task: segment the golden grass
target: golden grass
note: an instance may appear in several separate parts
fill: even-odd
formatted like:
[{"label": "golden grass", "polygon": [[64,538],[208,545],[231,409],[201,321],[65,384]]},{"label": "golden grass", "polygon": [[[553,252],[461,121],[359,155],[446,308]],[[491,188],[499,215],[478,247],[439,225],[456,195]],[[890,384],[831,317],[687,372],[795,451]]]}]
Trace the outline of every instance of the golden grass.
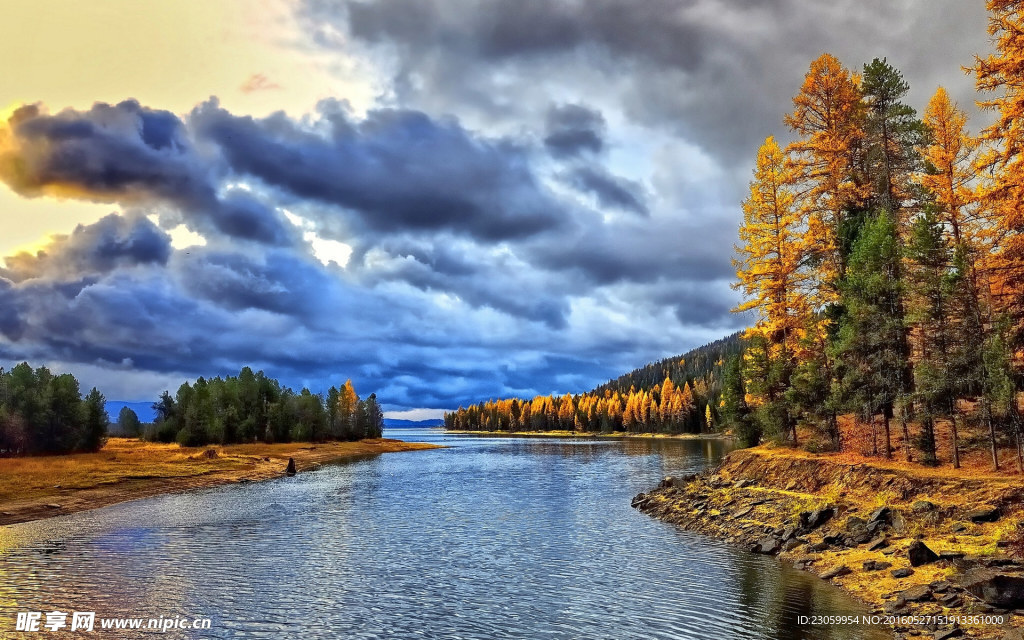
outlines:
[{"label": "golden grass", "polygon": [[[25,520],[98,506],[164,492],[238,481],[263,479],[282,474],[288,458],[294,458],[300,471],[330,462],[388,452],[437,448],[429,443],[410,443],[389,439],[373,439],[354,442],[247,444],[188,448],[173,444],[151,443],[125,438],[111,438],[103,449],[96,453],[0,459],[0,524]],[[61,510],[45,511],[47,503],[61,504]]]}]

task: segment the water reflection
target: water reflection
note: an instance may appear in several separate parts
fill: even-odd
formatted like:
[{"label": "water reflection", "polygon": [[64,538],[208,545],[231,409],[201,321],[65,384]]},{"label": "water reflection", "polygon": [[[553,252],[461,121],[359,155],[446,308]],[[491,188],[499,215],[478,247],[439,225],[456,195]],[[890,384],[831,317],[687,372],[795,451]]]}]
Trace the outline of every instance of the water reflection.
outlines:
[{"label": "water reflection", "polygon": [[405,638],[872,638],[886,635],[864,628],[805,629],[796,624],[798,615],[856,613],[860,609],[836,589],[769,559],[737,551],[647,518],[629,508],[629,498],[667,475],[699,470],[723,455],[725,445],[716,441],[495,439],[408,431],[399,437],[443,442],[451,449],[387,455],[281,480],[155,498],[45,521],[0,528],[7,550],[0,552],[0,637],[12,631],[17,610],[95,610],[98,616],[208,616],[215,622],[205,638]]}]

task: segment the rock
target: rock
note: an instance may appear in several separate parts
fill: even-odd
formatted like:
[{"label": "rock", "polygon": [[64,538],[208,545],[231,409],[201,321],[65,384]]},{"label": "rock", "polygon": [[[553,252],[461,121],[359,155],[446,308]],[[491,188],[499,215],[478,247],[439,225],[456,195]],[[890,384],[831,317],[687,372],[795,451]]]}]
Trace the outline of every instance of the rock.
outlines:
[{"label": "rock", "polygon": [[870,516],[868,520],[869,525],[874,522],[889,523],[892,512],[891,507],[884,506],[875,510]]},{"label": "rock", "polygon": [[796,537],[798,529],[793,526],[788,526],[782,532],[781,536],[784,541],[788,541]]},{"label": "rock", "polygon": [[949,551],[943,551],[939,553],[939,560],[950,561],[957,560],[965,557],[965,554],[961,552]]},{"label": "rock", "polygon": [[[645,504],[649,496],[642,492],[633,497],[631,503],[631,507],[638,508]],[[289,467],[291,470],[294,466],[290,463]]]},{"label": "rock", "polygon": [[907,552],[911,565],[915,567],[934,562],[938,560],[939,556],[921,541],[914,541],[909,547]]},{"label": "rock", "polygon": [[848,544],[848,546],[855,546],[869,543],[873,539],[872,534],[866,531],[866,532],[853,536],[848,539],[851,544]]},{"label": "rock", "polygon": [[62,505],[54,503],[49,503],[51,504],[46,504],[45,507],[49,509],[59,509],[63,508]]},{"label": "rock", "polygon": [[794,480],[795,481],[791,481],[785,486],[784,490],[787,491],[791,491],[795,490],[798,486],[798,483]]},{"label": "rock", "polygon": [[1001,516],[1001,510],[997,507],[984,507],[968,512],[965,517],[969,520],[975,523],[980,523],[995,522],[999,520]]},{"label": "rock", "polygon": [[1001,640],[1024,640],[1024,628],[1015,628],[1007,631],[1003,636]]},{"label": "rock", "polygon": [[925,513],[933,511],[937,508],[935,504],[929,501],[925,500],[918,500],[912,504],[911,508],[914,513]]},{"label": "rock", "polygon": [[285,473],[288,476],[294,476],[297,472],[295,463],[293,458],[289,458],[288,464]]},{"label": "rock", "polygon": [[781,547],[781,541],[776,538],[769,537],[761,541],[756,552],[759,553],[769,555],[774,555],[780,551]]},{"label": "rock", "polygon": [[945,607],[950,608],[956,608],[963,605],[963,601],[957,593],[947,593],[939,597],[937,601]]},{"label": "rock", "polygon": [[912,569],[908,568],[902,568],[891,571],[892,578],[903,578],[908,577],[914,573]]},{"label": "rock", "polygon": [[740,480],[736,482],[733,486],[738,489],[746,488],[754,484],[750,479],[743,479],[745,480]]},{"label": "rock", "polygon": [[893,511],[890,516],[890,527],[896,532],[901,534],[906,532],[906,523],[903,517],[899,511]]},{"label": "rock", "polygon": [[846,565],[842,565],[820,575],[821,579],[829,580],[838,577],[847,575],[853,572]]},{"label": "rock", "polygon": [[823,536],[823,544],[830,546],[833,546],[841,543],[843,539],[843,536],[839,534],[831,534]]},{"label": "rock", "polygon": [[881,537],[871,541],[868,545],[868,551],[876,551],[883,548],[889,546],[889,541],[885,537]]},{"label": "rock", "polygon": [[1000,608],[1024,608],[1024,575],[1012,574],[995,569],[971,569],[961,578],[961,583],[968,592],[988,604]]},{"label": "rock", "polygon": [[929,583],[929,587],[932,589],[933,593],[944,593],[950,590],[953,586],[951,583],[945,580],[940,580]]},{"label": "rock", "polygon": [[868,561],[864,561],[863,566],[864,571],[877,571],[886,569],[892,566],[892,563],[883,561],[870,560]]},{"label": "rock", "polygon": [[691,473],[680,476],[666,476],[661,482],[658,488],[681,488],[697,479],[697,474]]},{"label": "rock", "polygon": [[747,506],[749,507],[744,507],[739,509],[735,511],[731,514],[733,518],[737,519],[746,517],[748,515],[753,511],[753,507]]},{"label": "rock", "polygon": [[812,544],[808,546],[808,551],[814,553],[818,553],[826,551],[829,549],[830,545],[823,542],[819,543]]},{"label": "rock", "polygon": [[936,631],[933,636],[934,640],[947,640],[951,638],[963,636],[964,632],[960,627],[955,627],[947,630]]},{"label": "rock", "polygon": [[835,509],[830,507],[807,512],[803,512],[799,515],[802,528],[809,530],[814,530],[826,523],[835,515]]},{"label": "rock", "polygon": [[962,523],[954,523],[951,528],[952,532],[957,533],[961,533],[967,531],[968,528],[966,524]]},{"label": "rock", "polygon": [[897,600],[901,600],[904,602],[918,602],[930,600],[932,595],[932,591],[928,585],[916,585],[900,592],[897,596]]},{"label": "rock", "polygon": [[783,550],[788,552],[793,550],[803,544],[798,538],[793,538],[786,541],[783,545]]},{"label": "rock", "polygon": [[866,529],[867,521],[862,518],[855,516],[851,516],[847,519],[846,526],[846,530],[852,532],[856,531],[860,531]]}]

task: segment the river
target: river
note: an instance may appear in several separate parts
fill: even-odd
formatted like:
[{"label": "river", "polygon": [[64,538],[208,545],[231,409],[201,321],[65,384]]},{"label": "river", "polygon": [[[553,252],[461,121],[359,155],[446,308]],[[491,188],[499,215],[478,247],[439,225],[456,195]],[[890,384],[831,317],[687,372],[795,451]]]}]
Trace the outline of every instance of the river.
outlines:
[{"label": "river", "polygon": [[[868,639],[892,637],[881,630],[861,626],[815,627],[799,624],[800,616],[865,614],[865,609],[836,588],[781,563],[679,530],[631,510],[630,498],[667,475],[702,470],[721,457],[725,445],[719,441],[508,439],[450,435],[430,430],[390,430],[386,436],[446,444],[447,449],[389,454],[266,482],[225,486],[185,494],[161,496],[36,522],[0,527],[0,638],[33,636],[14,632],[17,612],[94,611],[100,617],[211,619],[209,630],[166,632],[97,631],[95,638],[395,638],[652,639]],[[92,637],[63,630],[43,637]]]}]

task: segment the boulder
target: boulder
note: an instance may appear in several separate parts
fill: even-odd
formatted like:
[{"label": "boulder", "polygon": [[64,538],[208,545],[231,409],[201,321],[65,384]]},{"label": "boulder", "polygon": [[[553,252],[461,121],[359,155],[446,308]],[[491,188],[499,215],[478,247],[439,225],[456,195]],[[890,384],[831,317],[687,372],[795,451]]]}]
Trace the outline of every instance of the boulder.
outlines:
[{"label": "boulder", "polygon": [[891,576],[898,579],[908,577],[914,573],[912,569],[908,568],[899,568],[891,571]]},{"label": "boulder", "polygon": [[631,507],[635,508],[639,508],[646,502],[648,497],[645,493],[642,492],[635,495],[631,501]]},{"label": "boulder", "polygon": [[964,558],[965,554],[961,552],[949,551],[943,551],[939,553],[939,559],[946,561],[952,561]]},{"label": "boulder", "polygon": [[937,597],[937,601],[946,608],[956,608],[963,605],[963,599],[956,593],[950,592]]},{"label": "boulder", "polygon": [[867,521],[862,518],[855,516],[851,516],[847,519],[846,526],[846,530],[852,532],[858,532],[866,529]]},{"label": "boulder", "polygon": [[839,566],[820,575],[821,578],[827,580],[837,577],[843,576],[852,573],[851,569],[844,565]]},{"label": "boulder", "polygon": [[814,530],[826,523],[835,515],[835,509],[830,507],[800,513],[800,519],[801,527],[807,530]]},{"label": "boulder", "polygon": [[912,504],[911,508],[914,513],[925,513],[933,511],[937,508],[935,504],[929,501],[925,500],[918,500]]},{"label": "boulder", "polygon": [[785,542],[782,547],[784,551],[791,551],[803,544],[802,540],[795,538],[793,538],[786,541]]},{"label": "boulder", "polygon": [[891,507],[883,506],[872,512],[867,522],[869,525],[874,522],[889,523],[892,512]]},{"label": "boulder", "polygon": [[870,560],[868,561],[864,561],[863,566],[864,571],[877,571],[886,569],[892,566],[892,563],[883,561]]},{"label": "boulder", "polygon": [[914,541],[909,547],[907,553],[911,566],[915,567],[934,562],[939,560],[939,556],[921,541]]},{"label": "boulder", "polygon": [[898,593],[897,596],[897,601],[910,602],[918,602],[930,600],[932,596],[931,588],[927,585],[916,585]]},{"label": "boulder", "polygon": [[294,476],[297,472],[295,462],[293,458],[289,458],[288,464],[284,473],[288,476]]},{"label": "boulder", "polygon": [[776,555],[781,549],[781,541],[776,538],[769,537],[762,540],[757,546],[756,552],[759,553],[769,555]]},{"label": "boulder", "polygon": [[958,627],[944,630],[936,631],[933,636],[933,640],[946,640],[957,637],[963,636],[964,633],[962,629]]},{"label": "boulder", "polygon": [[784,541],[788,541],[796,537],[798,529],[793,526],[788,526],[782,531],[781,536]]},{"label": "boulder", "polygon": [[869,542],[868,547],[868,551],[876,551],[889,546],[889,541],[884,537],[880,537]]},{"label": "boulder", "polygon": [[1013,574],[995,569],[980,568],[967,571],[961,579],[961,583],[968,592],[986,603],[995,607],[1007,609],[1015,609],[1024,608],[1024,575]]},{"label": "boulder", "polygon": [[973,510],[967,513],[965,517],[969,520],[975,523],[982,523],[995,522],[999,520],[1001,516],[1001,510],[997,507],[985,507]]},{"label": "boulder", "polygon": [[681,488],[697,479],[697,474],[691,473],[689,474],[685,474],[681,476],[666,476],[660,483],[659,488]]}]

